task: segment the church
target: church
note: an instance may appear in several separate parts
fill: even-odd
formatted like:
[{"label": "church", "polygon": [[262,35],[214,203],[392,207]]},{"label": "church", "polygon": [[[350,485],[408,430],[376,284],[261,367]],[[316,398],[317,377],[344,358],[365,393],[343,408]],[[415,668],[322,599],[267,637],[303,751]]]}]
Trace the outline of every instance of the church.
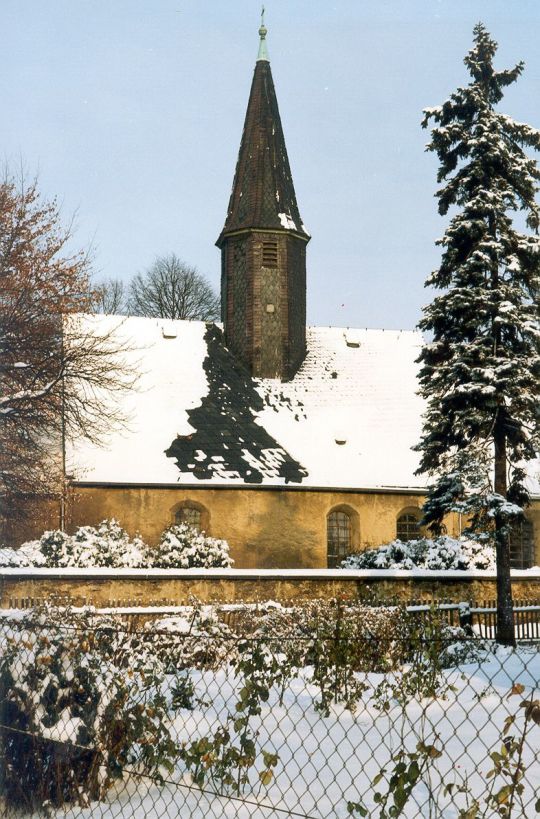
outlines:
[{"label": "church", "polygon": [[[221,253],[221,325],[149,318],[87,317],[91,324],[114,330],[129,347],[141,377],[138,386],[125,397],[122,408],[127,420],[125,429],[113,431],[105,448],[79,441],[69,444],[66,456],[72,491],[71,525],[93,524],[114,517],[132,534],[138,531],[151,544],[169,524],[186,521],[214,537],[228,540],[236,568],[335,568],[347,554],[383,544],[397,537],[407,540],[418,536],[426,478],[415,475],[419,456],[411,449],[420,438],[423,401],[416,393],[417,358],[423,341],[418,332],[306,326],[306,252],[310,237],[299,212],[266,45],[266,28],[261,25],[259,48],[225,223],[216,243]],[[527,521],[512,545],[512,565],[523,568],[540,563],[540,485],[530,478],[534,498]],[[459,536],[464,523],[457,514],[445,521],[448,534]]]}]

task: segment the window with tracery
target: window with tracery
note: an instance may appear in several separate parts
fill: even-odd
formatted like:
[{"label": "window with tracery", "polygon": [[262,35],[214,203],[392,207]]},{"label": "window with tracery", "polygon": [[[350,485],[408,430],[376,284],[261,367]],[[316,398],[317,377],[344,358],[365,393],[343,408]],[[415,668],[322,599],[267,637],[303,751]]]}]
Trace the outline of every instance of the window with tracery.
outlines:
[{"label": "window with tracery", "polygon": [[526,569],[534,566],[534,530],[532,522],[525,520],[511,528],[509,540],[510,550],[510,563],[512,568],[519,569]]},{"label": "window with tracery", "polygon": [[327,550],[328,568],[338,567],[341,562],[351,552],[351,537],[352,533],[351,518],[347,512],[343,511],[332,511],[327,518]]},{"label": "window with tracery", "polygon": [[186,524],[200,531],[201,530],[202,516],[200,509],[187,505],[180,508],[175,515],[175,522],[178,524]]},{"label": "window with tracery", "polygon": [[407,541],[419,539],[421,534],[417,516],[411,513],[404,513],[397,518],[396,535],[397,539],[405,542]]}]

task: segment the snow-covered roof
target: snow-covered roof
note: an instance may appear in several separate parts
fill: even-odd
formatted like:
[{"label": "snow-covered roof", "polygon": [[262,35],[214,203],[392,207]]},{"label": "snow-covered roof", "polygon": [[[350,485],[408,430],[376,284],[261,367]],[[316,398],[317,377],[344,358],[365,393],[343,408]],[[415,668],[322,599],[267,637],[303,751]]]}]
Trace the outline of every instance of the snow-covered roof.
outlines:
[{"label": "snow-covered roof", "polygon": [[249,378],[224,346],[218,327],[195,321],[166,321],[152,318],[100,316],[84,318],[98,332],[108,333],[114,326],[116,334],[132,348],[125,356],[140,373],[139,385],[121,400],[128,427],[112,432],[104,448],[79,440],[68,445],[68,466],[77,481],[121,484],[292,485],[307,487],[422,489],[426,479],[414,475],[419,456],[410,449],[420,438],[423,401],[416,393],[417,358],[422,340],[419,332],[317,327],[307,329],[307,357],[292,382]]}]

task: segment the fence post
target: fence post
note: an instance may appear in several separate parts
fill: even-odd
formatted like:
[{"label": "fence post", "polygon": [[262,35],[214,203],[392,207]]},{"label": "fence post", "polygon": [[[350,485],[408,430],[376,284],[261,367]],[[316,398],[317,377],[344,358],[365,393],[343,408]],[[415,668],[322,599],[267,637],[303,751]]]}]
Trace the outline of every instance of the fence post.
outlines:
[{"label": "fence post", "polygon": [[459,602],[459,624],[460,626],[468,636],[473,635],[472,624],[472,619],[470,603],[468,602]]}]

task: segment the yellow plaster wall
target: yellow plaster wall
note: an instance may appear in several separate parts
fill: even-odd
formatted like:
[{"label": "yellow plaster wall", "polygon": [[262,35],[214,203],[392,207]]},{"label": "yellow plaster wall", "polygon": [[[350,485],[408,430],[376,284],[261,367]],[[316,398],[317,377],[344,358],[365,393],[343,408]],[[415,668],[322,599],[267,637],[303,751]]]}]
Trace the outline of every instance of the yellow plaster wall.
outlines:
[{"label": "yellow plaster wall", "polygon": [[[348,507],[358,514],[358,530],[353,532],[353,546],[355,551],[380,545],[395,537],[397,517],[403,509],[421,506],[422,497],[414,494],[250,489],[77,487],[72,516],[73,526],[98,523],[101,519],[115,517],[132,535],[137,531],[150,543],[156,543],[163,529],[174,520],[174,511],[180,503],[192,501],[204,506],[209,512],[208,534],[228,540],[236,568],[324,568],[327,564],[326,539],[326,521],[328,513],[336,507]],[[459,520],[454,516],[447,521],[448,533],[459,534]]]},{"label": "yellow plaster wall", "polygon": [[[132,534],[138,531],[148,543],[156,544],[164,528],[173,522],[175,510],[184,502],[195,502],[208,510],[209,519],[208,534],[228,540],[236,568],[325,568],[327,564],[326,547],[326,516],[335,507],[347,507],[356,513],[357,527],[353,526],[353,549],[360,550],[378,546],[393,539],[396,533],[396,519],[401,512],[412,507],[419,509],[423,501],[422,495],[394,493],[250,489],[164,488],[75,486],[69,508],[70,529],[98,523],[105,518],[115,518]],[[12,537],[5,537],[6,544],[16,546],[25,540],[39,537],[46,528],[57,528],[59,524],[58,502],[47,502],[39,512],[27,516],[28,525],[17,530]],[[527,517],[533,522],[536,542],[535,565],[540,565],[540,500],[535,500],[527,511]],[[458,536],[461,529],[458,515],[451,515],[445,521],[449,535]]]}]

